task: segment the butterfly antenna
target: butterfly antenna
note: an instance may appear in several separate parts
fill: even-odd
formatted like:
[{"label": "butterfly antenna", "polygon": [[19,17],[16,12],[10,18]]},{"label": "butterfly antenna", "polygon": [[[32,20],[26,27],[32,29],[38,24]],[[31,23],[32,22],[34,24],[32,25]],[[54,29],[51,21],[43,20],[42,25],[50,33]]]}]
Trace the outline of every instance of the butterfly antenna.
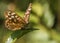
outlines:
[{"label": "butterfly antenna", "polygon": [[29,21],[30,14],[32,7],[32,3],[30,3],[25,13],[24,18],[25,22],[28,23]]}]

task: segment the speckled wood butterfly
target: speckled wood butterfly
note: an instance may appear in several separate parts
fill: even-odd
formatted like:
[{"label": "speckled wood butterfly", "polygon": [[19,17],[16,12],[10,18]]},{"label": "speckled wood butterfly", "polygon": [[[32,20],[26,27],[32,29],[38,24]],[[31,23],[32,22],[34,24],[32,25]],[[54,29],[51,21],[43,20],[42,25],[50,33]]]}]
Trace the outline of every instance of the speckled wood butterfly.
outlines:
[{"label": "speckled wood butterfly", "polygon": [[[16,12],[8,9],[9,10],[5,11],[4,16],[5,14],[5,27],[8,28],[8,29],[13,31],[18,30],[22,28],[27,24],[28,24],[30,14],[31,10],[31,6],[32,8],[31,4],[32,3],[30,3],[27,10],[26,10],[25,14],[23,18],[21,17],[16,13],[14,13]],[[11,9],[12,9],[12,8],[11,7]]]}]

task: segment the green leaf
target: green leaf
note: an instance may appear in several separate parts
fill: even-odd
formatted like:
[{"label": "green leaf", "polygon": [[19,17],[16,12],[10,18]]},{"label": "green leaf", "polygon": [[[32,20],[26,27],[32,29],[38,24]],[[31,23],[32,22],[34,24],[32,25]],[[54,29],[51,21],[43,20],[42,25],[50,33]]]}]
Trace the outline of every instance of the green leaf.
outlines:
[{"label": "green leaf", "polygon": [[6,42],[4,43],[13,43],[18,39],[22,37],[24,35],[34,30],[37,30],[35,29],[23,29],[15,31],[14,31],[8,38]]}]

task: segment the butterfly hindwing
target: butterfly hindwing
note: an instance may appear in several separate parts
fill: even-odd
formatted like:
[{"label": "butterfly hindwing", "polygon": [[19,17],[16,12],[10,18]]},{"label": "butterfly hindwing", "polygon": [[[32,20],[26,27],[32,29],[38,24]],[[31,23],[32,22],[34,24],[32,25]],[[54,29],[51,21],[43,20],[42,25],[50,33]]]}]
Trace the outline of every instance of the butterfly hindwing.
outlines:
[{"label": "butterfly hindwing", "polygon": [[17,14],[14,12],[8,11],[7,13],[6,11],[5,18],[6,18],[5,25],[9,30],[18,30],[22,28],[23,26],[24,28],[25,22],[22,18],[23,17],[21,17]]}]

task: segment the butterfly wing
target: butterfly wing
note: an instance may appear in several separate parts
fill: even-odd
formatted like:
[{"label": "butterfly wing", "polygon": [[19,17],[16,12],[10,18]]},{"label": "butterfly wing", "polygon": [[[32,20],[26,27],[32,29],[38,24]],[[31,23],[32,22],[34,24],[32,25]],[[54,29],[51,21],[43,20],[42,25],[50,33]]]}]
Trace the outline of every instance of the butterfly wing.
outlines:
[{"label": "butterfly wing", "polygon": [[25,22],[19,15],[14,12],[9,11],[7,12],[6,12],[5,16],[6,20],[5,23],[5,27],[9,29],[10,30],[18,30],[25,26],[26,23]]},{"label": "butterfly wing", "polygon": [[13,11],[15,11],[15,5],[14,4],[10,4],[8,7],[9,11],[8,9],[4,14],[5,14],[5,19],[6,19],[5,23],[5,27],[9,29],[10,30],[18,30],[25,26],[27,23],[28,25],[29,19],[29,18],[31,10],[32,4],[30,3],[27,10],[26,11],[23,19],[17,14]]},{"label": "butterfly wing", "polygon": [[25,22],[28,24],[30,16],[30,14],[32,7],[32,3],[30,3],[25,13],[24,18]]}]

